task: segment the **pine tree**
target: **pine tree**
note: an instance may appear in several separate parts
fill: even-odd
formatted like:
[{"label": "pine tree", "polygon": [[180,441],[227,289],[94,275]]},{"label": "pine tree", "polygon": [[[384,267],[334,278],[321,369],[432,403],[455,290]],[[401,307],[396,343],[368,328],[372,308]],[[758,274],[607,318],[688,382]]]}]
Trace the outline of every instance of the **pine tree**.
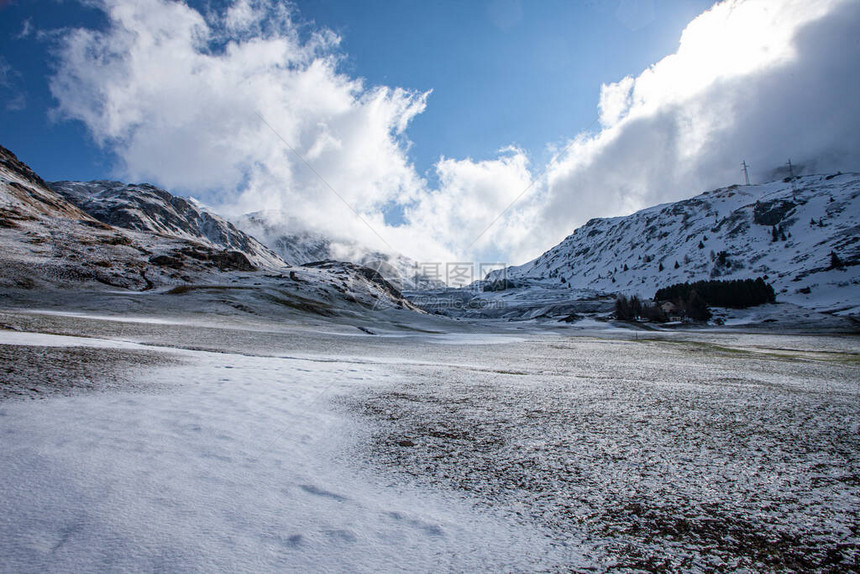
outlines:
[{"label": "pine tree", "polygon": [[633,296],[630,301],[630,307],[631,313],[634,319],[637,319],[642,316],[642,304],[637,296]]},{"label": "pine tree", "polygon": [[619,295],[616,299],[614,312],[616,319],[623,320],[631,320],[635,318],[631,304],[631,300],[623,295]]},{"label": "pine tree", "polygon": [[844,269],[844,263],[835,251],[831,251],[830,256],[830,269]]},{"label": "pine tree", "polygon": [[699,295],[697,291],[692,290],[686,303],[686,310],[688,317],[696,321],[706,321],[711,318],[712,315],[703,298]]},{"label": "pine tree", "polygon": [[675,261],[674,265],[674,269],[678,269],[680,266],[678,262],[679,261]]},{"label": "pine tree", "polygon": [[656,301],[671,301],[682,308],[686,308],[694,290],[706,305],[712,305],[720,307],[743,308],[775,301],[775,293],[772,287],[765,282],[764,278],[753,279],[723,281],[699,281],[695,283],[679,283],[664,288],[658,289],[654,296]]}]

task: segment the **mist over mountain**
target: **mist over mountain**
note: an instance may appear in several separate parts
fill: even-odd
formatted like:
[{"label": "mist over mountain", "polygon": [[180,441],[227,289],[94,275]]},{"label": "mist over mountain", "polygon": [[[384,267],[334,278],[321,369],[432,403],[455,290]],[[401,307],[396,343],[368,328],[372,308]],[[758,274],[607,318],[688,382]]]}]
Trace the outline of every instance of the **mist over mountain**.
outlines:
[{"label": "mist over mountain", "polygon": [[444,286],[441,279],[431,278],[422,273],[418,262],[404,255],[389,250],[385,251],[370,248],[356,240],[335,239],[320,232],[304,230],[303,223],[283,212],[269,212],[263,211],[246,214],[235,218],[236,225],[265,244],[287,262],[298,265],[325,260],[347,261],[374,269],[400,289],[415,289],[421,286],[438,287]]}]

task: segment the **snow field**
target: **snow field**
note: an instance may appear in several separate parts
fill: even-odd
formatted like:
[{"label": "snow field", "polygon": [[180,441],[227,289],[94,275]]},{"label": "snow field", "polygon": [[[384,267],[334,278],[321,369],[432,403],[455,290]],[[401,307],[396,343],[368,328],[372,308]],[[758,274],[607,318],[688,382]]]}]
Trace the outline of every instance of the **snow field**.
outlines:
[{"label": "snow field", "polygon": [[377,422],[374,440],[362,444],[366,458],[382,464],[402,483],[464,492],[477,503],[504,510],[550,530],[558,543],[575,544],[598,565],[597,571],[760,572],[808,571],[838,572],[857,567],[860,557],[857,516],[860,509],[860,382],[856,340],[767,336],[699,336],[699,340],[601,340],[582,337],[523,344],[507,349],[507,359],[487,355],[483,368],[453,369],[448,365],[411,369],[407,384],[371,390],[353,399],[352,408]]},{"label": "snow field", "polygon": [[[393,377],[383,366],[171,350],[185,360],[180,366],[157,367],[140,374],[165,392],[132,394],[117,392],[0,404],[0,571],[9,572],[130,571],[332,572],[530,570],[559,559],[539,529],[513,525],[487,512],[478,512],[458,498],[390,486],[356,470],[344,448],[362,437],[363,428],[328,406],[331,398],[363,385],[368,386]],[[131,343],[0,331],[0,344],[125,346]]]}]

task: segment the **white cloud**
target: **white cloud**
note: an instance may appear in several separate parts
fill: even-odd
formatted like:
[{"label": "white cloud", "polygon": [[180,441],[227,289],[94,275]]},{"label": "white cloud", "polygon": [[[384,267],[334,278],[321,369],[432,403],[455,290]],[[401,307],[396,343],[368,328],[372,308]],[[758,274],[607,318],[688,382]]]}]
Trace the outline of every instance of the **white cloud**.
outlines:
[{"label": "white cloud", "polygon": [[508,257],[527,242],[531,222],[521,221],[538,195],[529,196],[513,213],[508,213],[500,224],[491,225],[500,214],[530,186],[531,178],[527,156],[521,149],[509,148],[500,151],[497,159],[480,161],[443,158],[435,165],[440,187],[423,195],[406,212],[410,232],[445,247],[455,258],[462,258],[464,253],[478,260],[487,261]]},{"label": "white cloud", "polygon": [[643,72],[635,81],[629,116],[644,115],[673,104],[684,102],[710,88],[720,81],[757,74],[782,64],[787,64],[797,59],[797,47],[793,40],[797,29],[806,23],[820,18],[839,3],[835,0],[819,0],[811,1],[783,0],[777,3],[770,0],[728,0],[715,6],[691,22],[683,32],[678,50]]},{"label": "white cloud", "polygon": [[628,76],[617,82],[607,85],[605,84],[601,86],[600,98],[598,106],[600,123],[606,127],[610,127],[616,124],[627,115],[631,107],[632,101],[632,91],[634,84],[634,78]]},{"label": "white cloud", "polygon": [[[591,217],[615,215],[740,181],[740,160],[747,159],[758,179],[790,158],[810,169],[856,169],[860,153],[860,110],[858,82],[860,3],[850,0],[727,0],[701,15],[685,29],[677,51],[639,74],[602,87],[598,105],[601,129],[575,136],[560,161],[533,185],[544,166],[530,166],[525,150],[507,148],[488,160],[441,158],[435,166],[439,184],[432,190],[410,163],[408,124],[427,107],[429,94],[372,85],[339,72],[339,37],[327,30],[309,31],[293,22],[294,14],[274,0],[235,0],[223,14],[201,13],[182,3],[159,0],[99,0],[111,23],[106,31],[76,30],[64,34],[52,86],[60,116],[84,121],[95,139],[118,153],[121,177],[150,181],[194,195],[228,213],[267,210],[283,211],[309,228],[342,239],[353,238],[381,250],[389,246],[421,260],[504,259],[515,263],[536,256]],[[649,2],[627,3],[629,9],[647,20]],[[402,211],[405,221],[394,226],[383,215],[393,208]],[[329,189],[329,185],[375,229],[374,233]],[[281,141],[281,137],[325,179],[325,184]],[[503,212],[521,194],[522,198],[510,211]]]},{"label": "white cloud", "polygon": [[26,109],[26,95],[21,80],[21,74],[16,70],[0,55],[0,96],[4,102],[3,106],[6,111],[20,111]]},{"label": "white cloud", "polygon": [[32,21],[29,17],[23,21],[21,30],[15,38],[19,40],[28,38],[33,32]]},{"label": "white cloud", "polygon": [[258,28],[265,17],[265,8],[258,4],[254,4],[248,0],[240,0],[228,8],[224,21],[225,26],[230,32],[237,33],[246,33]]}]

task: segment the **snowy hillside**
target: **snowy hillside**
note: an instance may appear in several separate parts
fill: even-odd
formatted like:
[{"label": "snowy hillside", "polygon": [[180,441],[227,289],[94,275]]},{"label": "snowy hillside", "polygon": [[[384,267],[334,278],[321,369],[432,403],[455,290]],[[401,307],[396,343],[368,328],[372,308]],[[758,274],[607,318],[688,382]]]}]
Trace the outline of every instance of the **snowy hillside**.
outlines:
[{"label": "snowy hillside", "polygon": [[[150,289],[157,283],[170,282],[170,272],[148,262],[149,257],[156,257],[171,250],[186,247],[185,242],[160,239],[112,227],[97,220],[85,213],[48,187],[43,180],[5,148],[0,147],[0,242],[3,248],[0,252],[0,288],[36,289],[53,286],[68,287],[91,283],[136,290]],[[187,271],[203,271],[203,263]]]},{"label": "snowy hillside", "polygon": [[[606,293],[627,293],[651,298],[658,288],[672,284],[707,279],[739,279],[763,276],[775,287],[778,300],[817,310],[853,314],[860,311],[860,173],[806,176],[760,185],[727,187],[704,193],[690,199],[649,208],[625,217],[590,220],[559,244],[531,262],[505,270],[507,279],[515,284],[535,284],[575,290],[588,289]],[[502,271],[490,275],[489,282],[502,277]]]},{"label": "snowy hillside", "polygon": [[82,182],[60,181],[50,183],[51,188],[84,211],[101,222],[118,227],[197,241],[219,248],[240,251],[256,266],[284,266],[285,262],[255,239],[243,232],[221,217],[202,209],[192,201],[175,196],[164,190],[149,184],[127,184],[116,181],[98,181]]},{"label": "snowy hillside", "polygon": [[52,191],[42,179],[29,166],[19,161],[15,155],[7,149],[0,147],[0,182],[3,192],[0,200],[0,227],[9,229],[17,227],[16,220],[25,221],[46,217],[63,217],[77,219],[94,225],[97,221]]}]

